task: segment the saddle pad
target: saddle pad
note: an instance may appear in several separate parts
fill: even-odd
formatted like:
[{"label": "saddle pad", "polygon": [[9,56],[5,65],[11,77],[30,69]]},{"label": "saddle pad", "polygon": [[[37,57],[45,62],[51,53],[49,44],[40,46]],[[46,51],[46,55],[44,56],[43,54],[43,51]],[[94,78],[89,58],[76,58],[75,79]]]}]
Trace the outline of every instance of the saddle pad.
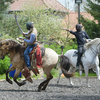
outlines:
[{"label": "saddle pad", "polygon": [[44,47],[40,48],[40,46],[37,46],[36,55],[36,63],[38,68],[41,68],[42,64],[42,59],[45,54],[45,48]]},{"label": "saddle pad", "polygon": [[[30,56],[30,59],[32,61],[32,53],[34,53],[34,57],[33,57],[34,59],[36,58],[36,64],[38,68],[41,68],[42,65],[42,59],[45,54],[45,48],[44,47],[40,48],[40,46],[38,45],[34,48],[33,49],[29,55]],[[36,52],[34,52],[35,50]],[[36,49],[36,50],[35,49]],[[35,57],[35,58],[34,57]]]},{"label": "saddle pad", "polygon": [[42,66],[42,57],[41,53],[40,46],[37,46],[36,51],[36,64],[38,68]]}]

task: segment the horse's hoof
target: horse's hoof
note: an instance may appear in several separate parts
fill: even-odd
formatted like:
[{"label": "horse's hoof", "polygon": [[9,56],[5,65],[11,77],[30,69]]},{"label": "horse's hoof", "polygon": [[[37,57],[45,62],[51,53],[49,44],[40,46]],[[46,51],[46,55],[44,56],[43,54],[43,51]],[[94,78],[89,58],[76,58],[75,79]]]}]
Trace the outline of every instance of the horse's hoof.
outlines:
[{"label": "horse's hoof", "polygon": [[74,86],[74,83],[70,83],[71,86]]},{"label": "horse's hoof", "polygon": [[91,87],[88,83],[88,88],[90,88]]},{"label": "horse's hoof", "polygon": [[46,92],[46,90],[45,89],[41,89],[41,91]]},{"label": "horse's hoof", "polygon": [[10,80],[5,80],[9,83],[12,84],[12,81]]},{"label": "horse's hoof", "polygon": [[25,85],[27,83],[24,81],[20,84]]},{"label": "horse's hoof", "polygon": [[9,83],[12,84],[13,84],[11,80]]},{"label": "horse's hoof", "polygon": [[38,92],[41,92],[40,88],[39,90],[38,88]]},{"label": "horse's hoof", "polygon": [[57,81],[57,86],[59,82],[60,81]]},{"label": "horse's hoof", "polygon": [[99,75],[98,80],[100,80],[100,76]]},{"label": "horse's hoof", "polygon": [[22,86],[26,84],[26,82],[24,81],[20,83],[19,86]]},{"label": "horse's hoof", "polygon": [[44,91],[45,91],[45,88],[40,89]]}]

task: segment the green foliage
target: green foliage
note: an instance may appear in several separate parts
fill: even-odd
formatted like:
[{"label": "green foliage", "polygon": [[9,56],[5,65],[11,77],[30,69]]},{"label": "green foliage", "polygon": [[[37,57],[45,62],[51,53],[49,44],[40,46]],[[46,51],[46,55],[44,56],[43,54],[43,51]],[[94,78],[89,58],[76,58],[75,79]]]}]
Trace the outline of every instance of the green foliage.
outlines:
[{"label": "green foliage", "polygon": [[7,34],[5,34],[2,32],[1,31],[0,38],[1,39],[14,39],[12,37]]},{"label": "green foliage", "polygon": [[94,18],[94,19],[92,22],[90,19],[86,19],[82,16],[81,15],[81,20],[80,20],[84,27],[86,32],[88,33],[89,37],[93,39],[97,37],[100,37],[100,16],[99,18],[100,14],[100,4],[99,6],[100,1],[98,0],[98,4],[94,3],[90,0],[87,0],[88,3],[87,4],[85,8],[86,11],[91,14]]},{"label": "green foliage", "polygon": [[13,3],[15,1],[13,0],[0,0],[0,21],[3,19],[4,15],[7,11],[6,11],[9,5],[9,3]]},{"label": "green foliage", "polygon": [[[62,45],[59,45],[55,43],[50,44],[52,45],[46,44],[45,43],[44,47],[53,49],[56,53],[57,51],[57,54],[61,54],[61,48],[60,48]],[[77,49],[77,44],[74,43],[76,42],[73,42],[66,45],[63,45],[64,46],[63,53],[63,54],[68,50],[73,49]]]},{"label": "green foliage", "polygon": [[58,77],[59,75],[59,70],[53,68],[51,72],[51,73],[53,76],[54,77]]},{"label": "green foliage", "polygon": [[19,32],[18,27],[14,18],[14,15],[13,17],[11,16],[7,17],[5,17],[3,21],[2,19],[2,27],[1,31],[3,32],[3,36],[8,34],[9,36],[15,38],[19,36],[20,34],[20,30]]},{"label": "green foliage", "polygon": [[88,34],[91,39],[93,39],[99,36],[100,32],[100,30],[99,25],[95,23],[95,22],[88,19],[84,19],[83,15],[82,17],[81,15],[81,20],[83,27],[84,25],[85,30]]},{"label": "green foliage", "polygon": [[2,79],[6,79],[6,75],[4,74],[1,75],[0,73],[0,81]]},{"label": "green foliage", "polygon": [[[17,15],[17,19],[19,23],[20,26],[24,32],[27,31],[26,28],[26,23],[31,21],[32,23],[33,21],[34,25],[36,28],[38,32],[38,40],[41,41],[41,40],[43,41],[44,39],[48,40],[50,38],[56,38],[54,39],[59,40],[60,36],[61,38],[60,32],[61,34],[61,28],[60,30],[61,24],[61,20],[58,20],[59,17],[56,15],[56,11],[55,14],[52,9],[50,11],[49,9],[45,10],[40,7],[41,8],[36,8],[34,11],[33,9],[35,5],[33,5],[35,4],[31,5],[27,7],[27,5],[23,5],[24,9],[27,9],[24,11],[19,13],[15,12]],[[9,34],[9,36],[13,36],[11,37],[15,38],[17,37],[20,36],[20,32],[21,33],[19,29],[15,20],[15,18],[13,14],[10,15],[5,17],[5,18],[2,22],[2,30],[5,34]]]},{"label": "green foliage", "polygon": [[1,60],[0,58],[0,74],[4,74],[9,67],[10,65],[10,60],[6,55],[4,60]]},{"label": "green foliage", "polygon": [[[90,77],[97,76],[95,72],[89,72],[88,76]],[[80,77],[80,76],[79,72],[75,72],[75,77]],[[85,77],[85,72],[82,72],[82,77]]]}]

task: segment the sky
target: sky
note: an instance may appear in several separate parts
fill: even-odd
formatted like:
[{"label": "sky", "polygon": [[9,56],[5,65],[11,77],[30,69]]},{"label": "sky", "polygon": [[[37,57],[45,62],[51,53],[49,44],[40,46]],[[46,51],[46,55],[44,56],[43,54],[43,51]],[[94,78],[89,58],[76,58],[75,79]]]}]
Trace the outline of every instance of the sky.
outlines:
[{"label": "sky", "polygon": [[[70,11],[75,11],[75,7],[77,7],[77,4],[75,4],[75,0],[56,0],[59,2],[68,9],[72,10]],[[81,5],[80,3],[80,8],[81,10],[79,11],[84,11],[84,6],[83,8],[84,4],[85,1],[86,2],[86,0],[84,0],[84,1],[84,2],[83,1]]]},{"label": "sky", "polygon": [[65,0],[56,0],[59,2],[63,5],[65,6]]},{"label": "sky", "polygon": [[56,0],[59,2],[64,6],[73,11],[74,9],[75,4],[75,0]]}]

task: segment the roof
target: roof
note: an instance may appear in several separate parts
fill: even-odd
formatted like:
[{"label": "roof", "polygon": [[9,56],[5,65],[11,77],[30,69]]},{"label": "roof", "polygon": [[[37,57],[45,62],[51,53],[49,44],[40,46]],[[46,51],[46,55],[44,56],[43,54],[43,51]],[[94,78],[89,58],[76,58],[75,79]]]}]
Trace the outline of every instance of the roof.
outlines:
[{"label": "roof", "polygon": [[[37,8],[35,7],[43,7],[45,9],[50,9],[50,8],[55,10],[67,12],[68,10],[61,4],[56,0],[15,0],[15,2],[11,4],[8,10],[11,11],[22,11],[26,9],[22,6],[27,5],[27,7],[31,5],[32,5],[34,10],[35,9]],[[34,5],[35,6],[33,6],[33,5]]]}]

